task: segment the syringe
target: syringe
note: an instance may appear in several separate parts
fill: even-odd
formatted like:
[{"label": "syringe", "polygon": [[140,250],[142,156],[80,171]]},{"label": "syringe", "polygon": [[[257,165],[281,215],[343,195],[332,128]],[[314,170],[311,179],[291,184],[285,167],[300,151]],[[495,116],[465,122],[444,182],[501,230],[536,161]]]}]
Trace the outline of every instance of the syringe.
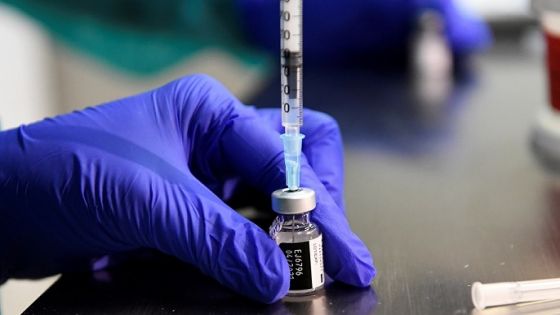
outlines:
[{"label": "syringe", "polygon": [[281,39],[281,66],[282,124],[285,129],[285,133],[281,136],[284,146],[284,154],[286,169],[286,183],[289,190],[297,190],[300,185],[300,162],[303,134],[300,134],[300,128],[303,123],[302,88],[302,70],[303,66],[302,41],[302,0],[280,0],[281,5],[280,9]]},{"label": "syringe", "polygon": [[552,300],[556,300],[560,299],[560,278],[548,279],[526,281],[512,282],[489,283],[485,284],[478,282],[473,283],[471,292],[473,303],[478,310],[482,310],[487,307],[527,302]]}]

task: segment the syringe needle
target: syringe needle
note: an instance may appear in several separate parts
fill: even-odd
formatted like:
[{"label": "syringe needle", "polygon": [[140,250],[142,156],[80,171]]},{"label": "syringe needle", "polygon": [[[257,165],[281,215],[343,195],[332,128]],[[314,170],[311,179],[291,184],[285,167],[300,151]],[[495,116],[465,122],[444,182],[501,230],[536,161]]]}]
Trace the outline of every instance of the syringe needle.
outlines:
[{"label": "syringe needle", "polygon": [[290,134],[286,133],[281,135],[283,141],[284,147],[284,155],[286,167],[286,183],[289,190],[295,190],[299,189],[300,185],[300,165],[302,146],[302,142],[304,135],[300,133],[294,134]]}]

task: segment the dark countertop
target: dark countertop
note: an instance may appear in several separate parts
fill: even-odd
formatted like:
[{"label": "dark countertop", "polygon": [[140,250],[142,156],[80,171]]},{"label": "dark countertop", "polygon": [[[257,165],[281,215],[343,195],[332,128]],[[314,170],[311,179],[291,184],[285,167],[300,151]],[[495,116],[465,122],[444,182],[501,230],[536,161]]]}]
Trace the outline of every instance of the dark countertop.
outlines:
[{"label": "dark countertop", "polygon": [[[236,295],[189,267],[169,258],[133,263],[123,268],[90,274],[65,274],[27,310],[25,314],[182,313],[243,313],[252,312],[282,314],[299,313],[398,314],[471,314],[470,286],[473,281],[487,282],[525,280],[560,276],[560,188],[541,169],[529,146],[530,132],[538,107],[546,103],[546,91],[541,59],[519,49],[497,47],[478,60],[478,74],[459,80],[440,101],[420,101],[410,81],[402,74],[380,74],[364,68],[329,70],[305,69],[305,100],[317,106],[306,106],[326,111],[338,119],[345,139],[347,212],[352,226],[372,251],[378,270],[372,289],[358,290],[336,284],[329,286],[325,293],[305,301],[286,301],[269,306],[255,304]],[[272,82],[253,102],[260,104],[277,104],[279,82]]]}]

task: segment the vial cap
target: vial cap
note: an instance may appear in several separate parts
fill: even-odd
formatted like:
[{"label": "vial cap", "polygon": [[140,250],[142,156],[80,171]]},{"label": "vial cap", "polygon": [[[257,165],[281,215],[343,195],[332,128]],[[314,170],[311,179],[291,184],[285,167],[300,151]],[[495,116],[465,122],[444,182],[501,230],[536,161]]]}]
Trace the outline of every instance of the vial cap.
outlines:
[{"label": "vial cap", "polygon": [[311,211],[316,207],[316,196],[315,191],[308,188],[300,188],[297,190],[290,190],[287,188],[277,190],[272,193],[272,209],[279,214],[290,215],[299,214]]}]

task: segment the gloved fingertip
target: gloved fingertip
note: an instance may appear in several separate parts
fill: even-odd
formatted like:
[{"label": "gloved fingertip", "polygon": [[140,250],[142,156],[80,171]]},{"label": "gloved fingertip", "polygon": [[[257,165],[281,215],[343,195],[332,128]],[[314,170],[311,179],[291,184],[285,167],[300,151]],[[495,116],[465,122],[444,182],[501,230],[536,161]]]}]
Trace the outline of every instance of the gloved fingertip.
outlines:
[{"label": "gloved fingertip", "polygon": [[[289,269],[288,264],[282,252],[274,240],[264,231],[259,227],[217,200],[205,199],[197,200],[197,210],[201,218],[195,222],[198,228],[198,238],[190,243],[191,249],[185,253],[178,249],[173,248],[166,251],[180,257],[184,255],[186,261],[194,263],[203,272],[239,294],[263,303],[273,303],[286,294],[289,286]],[[165,243],[175,245],[179,242],[174,239]],[[188,248],[188,246],[180,246],[180,248]],[[166,238],[170,234],[164,234]],[[186,236],[179,239],[189,238]]]},{"label": "gloved fingertip", "polygon": [[[373,258],[365,244],[350,229],[349,225],[339,225],[334,230],[331,225],[322,224],[324,239],[325,267],[326,272],[335,280],[357,287],[366,287],[370,285],[376,274]],[[323,218],[319,223],[327,221],[342,221],[341,218],[331,218]],[[331,255],[330,252],[343,253],[340,255]]]},{"label": "gloved fingertip", "polygon": [[366,287],[370,286],[373,280],[376,275],[376,270],[373,264],[373,262],[370,263],[360,262],[361,267],[358,267],[359,272],[357,273],[357,277],[355,282],[355,286],[360,287]]},{"label": "gloved fingertip", "polygon": [[[261,299],[258,299],[263,303],[268,304],[272,304],[278,301],[284,297],[287,293],[289,289],[290,282],[288,277],[283,276],[289,274],[287,272],[275,279],[271,279],[271,285],[269,290],[264,291]],[[285,271],[288,272],[290,271]]]},{"label": "gloved fingertip", "polygon": [[366,287],[370,286],[376,274],[376,270],[371,256],[367,251],[359,254],[353,257],[352,263],[347,265],[345,269],[340,273],[335,276],[335,279],[350,285],[358,287]]},{"label": "gloved fingertip", "polygon": [[228,281],[234,287],[236,291],[253,299],[262,303],[270,304],[275,302],[282,298],[287,292],[289,288],[289,268],[286,260],[280,249],[270,237],[259,228],[250,223],[245,225],[244,229],[235,233],[236,237],[231,239],[231,243],[224,245],[228,248],[232,248],[236,247],[232,263],[238,265],[239,271],[232,273]]},{"label": "gloved fingertip", "polygon": [[283,298],[288,292],[290,283],[289,274],[289,268],[285,259],[281,252],[279,250],[275,250],[275,252],[271,255],[273,263],[268,266],[268,272],[263,272],[265,275],[260,283],[258,291],[259,295],[256,299],[263,303],[271,304]]}]

